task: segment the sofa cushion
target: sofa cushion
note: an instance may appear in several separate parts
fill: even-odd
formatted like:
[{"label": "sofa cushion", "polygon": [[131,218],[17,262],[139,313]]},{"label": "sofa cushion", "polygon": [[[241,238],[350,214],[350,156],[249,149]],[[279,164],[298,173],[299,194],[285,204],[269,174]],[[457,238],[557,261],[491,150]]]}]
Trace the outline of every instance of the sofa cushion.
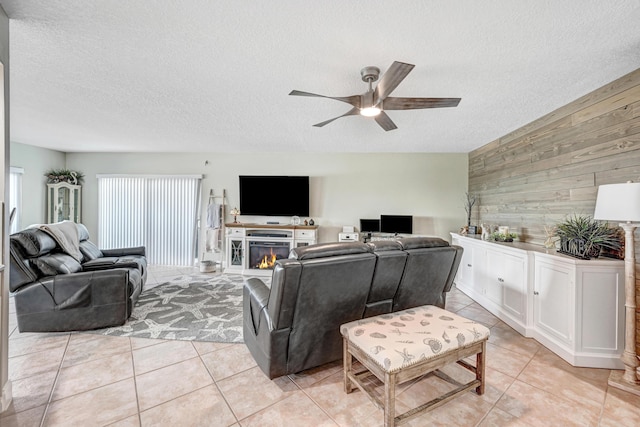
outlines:
[{"label": "sofa cushion", "polygon": [[80,242],[85,241],[89,239],[89,234],[88,230],[84,224],[77,223],[78,237],[78,238]]},{"label": "sofa cushion", "polygon": [[84,271],[92,271],[119,268],[135,268],[141,272],[145,270],[146,265],[145,258],[138,256],[132,256],[128,257],[102,257],[87,261],[81,265]]},{"label": "sofa cushion", "polygon": [[51,276],[59,274],[66,274],[78,272],[82,269],[81,265],[75,259],[68,255],[63,253],[54,253],[33,259],[32,261],[44,276]]},{"label": "sofa cushion", "polygon": [[294,248],[290,253],[289,258],[301,260],[310,259],[332,257],[342,255],[350,255],[367,253],[371,253],[372,251],[371,247],[366,244],[358,242],[340,242],[336,243],[325,243]]},{"label": "sofa cushion", "polygon": [[103,256],[103,252],[93,243],[90,241],[85,239],[80,241],[80,246],[79,248],[85,260],[89,261],[94,260]]},{"label": "sofa cushion", "polygon": [[11,235],[10,238],[14,245],[20,248],[21,252],[27,257],[37,257],[48,253],[56,247],[56,243],[54,239],[46,233],[41,230],[35,228],[31,228]]},{"label": "sofa cushion", "polygon": [[424,248],[446,247],[450,246],[448,242],[440,238],[436,237],[412,237],[408,238],[402,238],[398,240],[404,250]]},{"label": "sofa cushion", "polygon": [[397,250],[402,250],[402,245],[398,241],[394,240],[382,240],[378,241],[369,242],[368,244],[374,252],[386,251]]}]

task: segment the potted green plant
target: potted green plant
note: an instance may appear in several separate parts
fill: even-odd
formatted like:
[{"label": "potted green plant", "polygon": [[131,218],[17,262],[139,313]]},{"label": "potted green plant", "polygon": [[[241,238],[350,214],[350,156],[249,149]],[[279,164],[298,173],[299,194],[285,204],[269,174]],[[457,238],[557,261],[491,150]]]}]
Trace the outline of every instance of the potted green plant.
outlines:
[{"label": "potted green plant", "polygon": [[495,232],[490,235],[490,240],[498,242],[513,242],[515,238],[516,240],[517,238],[517,234],[515,233],[505,233]]},{"label": "potted green plant", "polygon": [[606,248],[615,251],[620,249],[621,245],[620,235],[617,229],[610,227],[608,223],[604,223],[594,220],[589,215],[579,215],[575,214],[556,226],[555,235],[560,241],[560,247],[559,252],[564,253],[578,258],[587,259],[599,256],[602,248]]},{"label": "potted green plant", "polygon": [[44,175],[47,179],[47,184],[53,184],[62,182],[66,182],[71,184],[78,185],[82,184],[84,177],[83,172],[70,170],[70,169],[63,168],[61,169],[51,169],[47,171]]}]

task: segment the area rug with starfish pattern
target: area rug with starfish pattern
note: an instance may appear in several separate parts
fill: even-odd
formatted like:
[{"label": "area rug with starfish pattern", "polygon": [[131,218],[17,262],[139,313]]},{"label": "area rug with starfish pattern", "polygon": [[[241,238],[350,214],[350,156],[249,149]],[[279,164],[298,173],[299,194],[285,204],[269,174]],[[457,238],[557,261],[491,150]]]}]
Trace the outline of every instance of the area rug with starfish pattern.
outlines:
[{"label": "area rug with starfish pattern", "polygon": [[[100,329],[86,332],[91,333],[114,336],[219,342],[243,342],[242,321],[242,300],[243,284],[246,277],[240,275],[210,274],[195,274],[177,277],[170,281],[143,291],[133,309],[131,316],[123,326]],[[260,278],[268,284],[271,278]]]}]

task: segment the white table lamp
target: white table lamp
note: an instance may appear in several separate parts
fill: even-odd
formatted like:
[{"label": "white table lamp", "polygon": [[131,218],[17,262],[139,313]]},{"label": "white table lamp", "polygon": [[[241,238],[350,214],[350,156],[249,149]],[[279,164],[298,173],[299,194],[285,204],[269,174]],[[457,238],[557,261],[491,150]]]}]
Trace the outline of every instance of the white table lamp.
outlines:
[{"label": "white table lamp", "polygon": [[640,225],[640,183],[627,182],[627,183],[603,185],[599,186],[594,215],[594,219],[600,220],[621,221],[620,226],[625,230],[625,348],[621,358],[625,366],[624,373],[620,376],[619,372],[613,371],[609,380],[609,384],[640,395],[640,378],[637,371],[639,363],[636,351],[636,311],[635,258],[634,230]]}]

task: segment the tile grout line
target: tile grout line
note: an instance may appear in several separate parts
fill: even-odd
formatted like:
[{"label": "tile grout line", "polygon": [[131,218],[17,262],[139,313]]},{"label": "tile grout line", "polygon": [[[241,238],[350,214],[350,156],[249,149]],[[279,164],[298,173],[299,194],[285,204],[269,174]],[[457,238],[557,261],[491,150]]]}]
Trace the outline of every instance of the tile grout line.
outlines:
[{"label": "tile grout line", "polygon": [[44,423],[52,402],[52,398],[54,394],[56,386],[60,377],[62,366],[64,362],[69,346],[71,338],[70,332],[67,336],[67,342],[63,354],[56,371],[56,375],[54,379],[44,411],[41,418],[40,427],[44,427]]},{"label": "tile grout line", "polygon": [[137,383],[135,367],[135,362],[133,352],[133,345],[130,337],[127,337],[129,341],[130,352],[131,358],[132,376],[133,376],[134,389],[136,397],[137,416],[139,425],[142,426],[141,415],[140,405],[139,398]]},{"label": "tile grout line", "polygon": [[[205,368],[222,399],[232,414],[237,424],[241,423],[232,407],[228,402],[226,397],[218,385],[216,380],[205,362],[202,358],[203,354],[202,355],[192,343],[192,345],[198,356],[198,357]],[[219,350],[215,350],[209,353],[215,352]],[[236,375],[238,374],[233,374]]]}]

